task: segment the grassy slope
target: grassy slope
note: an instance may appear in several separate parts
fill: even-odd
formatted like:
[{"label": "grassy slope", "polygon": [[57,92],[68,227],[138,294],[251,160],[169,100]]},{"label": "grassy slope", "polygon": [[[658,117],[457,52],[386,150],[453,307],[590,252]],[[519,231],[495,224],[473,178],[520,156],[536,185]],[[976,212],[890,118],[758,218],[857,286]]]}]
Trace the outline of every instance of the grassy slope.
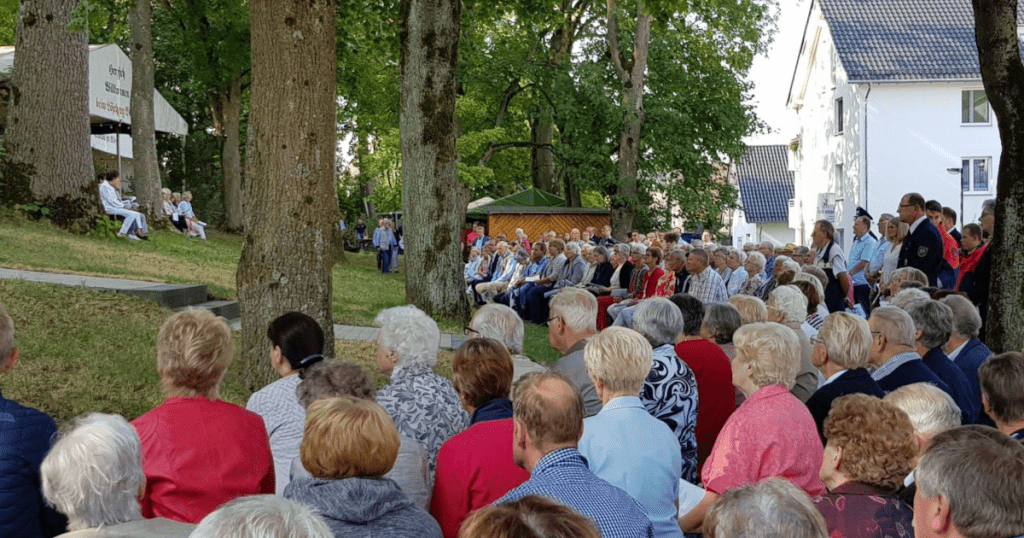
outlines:
[{"label": "grassy slope", "polygon": [[[160,326],[170,313],[150,302],[121,295],[28,283],[0,281],[0,301],[14,318],[22,357],[16,369],[0,378],[4,396],[41,409],[62,421],[89,411],[117,412],[132,420],[162,400],[155,368],[155,339]],[[155,232],[153,241],[142,243],[69,235],[49,225],[0,215],[0,267],[119,277],[156,281],[207,284],[216,297],[234,298],[234,272],[241,246],[241,238],[213,233],[206,244],[168,232]],[[348,263],[335,267],[334,322],[368,326],[380,309],[404,303],[405,273],[387,275],[377,274],[372,254],[348,254]],[[547,342],[547,329],[526,324],[525,354],[544,363],[558,358]],[[356,361],[369,371],[376,371],[372,342],[337,342],[336,357]],[[248,395],[230,369],[221,387],[222,398],[244,405]],[[450,352],[442,351],[436,371],[451,377]],[[457,332],[459,323],[441,321],[442,330]],[[377,383],[387,382],[380,375]]]}]

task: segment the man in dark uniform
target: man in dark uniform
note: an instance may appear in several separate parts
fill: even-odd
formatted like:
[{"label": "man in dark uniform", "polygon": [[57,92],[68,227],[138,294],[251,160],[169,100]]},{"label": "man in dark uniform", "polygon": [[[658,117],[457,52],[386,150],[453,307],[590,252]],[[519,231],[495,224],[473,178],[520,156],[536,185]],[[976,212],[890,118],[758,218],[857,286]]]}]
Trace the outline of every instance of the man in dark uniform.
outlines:
[{"label": "man in dark uniform", "polygon": [[927,275],[930,286],[937,287],[937,281],[943,259],[942,251],[943,245],[940,233],[925,213],[925,201],[919,193],[909,193],[902,197],[898,210],[900,220],[910,225],[910,232],[904,241],[899,254],[898,267],[913,267],[919,269]]}]

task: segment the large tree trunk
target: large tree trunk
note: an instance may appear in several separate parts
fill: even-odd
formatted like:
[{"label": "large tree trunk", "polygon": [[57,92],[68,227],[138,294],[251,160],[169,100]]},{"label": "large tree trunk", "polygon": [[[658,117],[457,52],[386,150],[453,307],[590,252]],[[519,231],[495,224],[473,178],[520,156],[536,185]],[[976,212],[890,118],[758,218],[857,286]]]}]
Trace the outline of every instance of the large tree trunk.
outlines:
[{"label": "large tree trunk", "polygon": [[608,18],[607,33],[611,57],[622,86],[622,103],[624,117],[618,152],[618,170],[619,182],[615,193],[611,198],[611,218],[615,235],[620,236],[633,229],[637,203],[639,144],[644,118],[643,99],[651,26],[651,15],[646,13],[642,0],[638,1],[636,25],[631,58],[627,59],[618,44],[618,30],[616,10],[616,0],[607,0],[607,14]]},{"label": "large tree trunk", "polygon": [[68,31],[69,17],[78,2],[63,0],[24,0],[19,9],[16,30],[16,52],[12,74],[10,106],[4,139],[5,150],[3,180],[5,192],[0,198],[10,201],[37,200],[50,210],[50,219],[65,227],[78,222],[91,224],[91,219],[98,213],[98,193],[94,179],[90,138],[88,91],[88,54],[86,33]]},{"label": "large tree trunk", "polygon": [[457,178],[456,123],[455,105],[461,0],[402,0],[400,13],[401,81],[400,120],[404,223],[407,269],[417,277],[406,279],[407,301],[432,316],[453,319],[468,319],[469,310],[460,269],[461,259],[460,234],[470,193]]},{"label": "large tree trunk", "polygon": [[554,129],[554,122],[551,116],[551,106],[542,102],[539,106],[538,116],[533,122],[531,131],[533,146],[531,152],[531,167],[532,183],[534,187],[552,193],[556,193],[554,154],[551,147]]},{"label": "large tree trunk", "polygon": [[1016,10],[1017,0],[973,0],[975,19],[975,31],[985,92],[997,118],[1002,148],[998,173],[997,201],[992,249],[992,267],[988,314],[986,318],[986,344],[995,352],[1024,350],[1024,290],[1020,283],[1024,278],[1024,258],[1016,254],[1024,251],[1024,190],[1024,78],[1024,65],[1021,61],[1017,31]]},{"label": "large tree trunk", "polygon": [[130,98],[132,131],[133,171],[132,185],[141,209],[151,217],[160,213],[160,182],[155,133],[154,88],[155,63],[152,45],[152,0],[136,0],[134,6],[129,12],[132,71],[132,89]]},{"label": "large tree trunk", "polygon": [[223,202],[225,219],[225,230],[232,232],[241,232],[243,227],[242,202],[242,175],[240,145],[240,119],[242,104],[241,78],[237,78],[228,85],[211,91],[209,95],[211,114],[214,120],[214,128],[220,146]]},{"label": "large tree trunk", "polygon": [[242,327],[242,378],[250,389],[258,388],[277,378],[267,359],[266,324],[287,311],[300,311],[316,319],[325,330],[325,353],[333,353],[332,264],[331,241],[338,204],[334,185],[336,56],[335,51],[335,1],[317,0],[302,3],[250,0],[252,63],[251,108],[247,141],[246,180],[243,204],[245,239],[237,275]]}]

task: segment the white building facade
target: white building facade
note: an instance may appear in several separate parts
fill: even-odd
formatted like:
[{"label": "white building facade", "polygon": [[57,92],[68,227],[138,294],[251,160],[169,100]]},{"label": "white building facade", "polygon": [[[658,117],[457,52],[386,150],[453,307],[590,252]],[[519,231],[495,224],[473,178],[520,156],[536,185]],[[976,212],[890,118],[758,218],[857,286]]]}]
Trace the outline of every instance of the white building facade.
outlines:
[{"label": "white building facade", "polygon": [[856,207],[861,206],[876,218],[883,213],[895,214],[902,194],[918,192],[927,200],[934,199],[958,212],[958,226],[977,221],[983,200],[995,197],[996,174],[1001,148],[996,121],[984,94],[977,63],[970,0],[930,0],[935,10],[884,0],[812,0],[787,104],[797,111],[801,128],[789,156],[794,170],[794,198],[790,204],[789,223],[799,243],[809,244],[814,222],[822,217],[832,220],[841,235],[844,249],[849,249]]}]

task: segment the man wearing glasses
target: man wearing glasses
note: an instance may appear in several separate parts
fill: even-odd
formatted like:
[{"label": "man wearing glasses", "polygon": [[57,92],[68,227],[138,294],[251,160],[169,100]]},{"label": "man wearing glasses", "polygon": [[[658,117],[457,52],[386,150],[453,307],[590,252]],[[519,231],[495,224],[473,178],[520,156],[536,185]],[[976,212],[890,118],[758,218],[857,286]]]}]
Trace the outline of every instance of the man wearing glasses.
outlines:
[{"label": "man wearing glasses", "polygon": [[917,193],[908,193],[902,197],[898,210],[900,220],[910,225],[910,232],[904,241],[899,254],[898,267],[913,267],[922,271],[927,275],[930,286],[936,287],[943,257],[943,247],[941,235],[935,225],[926,217],[924,197]]}]

